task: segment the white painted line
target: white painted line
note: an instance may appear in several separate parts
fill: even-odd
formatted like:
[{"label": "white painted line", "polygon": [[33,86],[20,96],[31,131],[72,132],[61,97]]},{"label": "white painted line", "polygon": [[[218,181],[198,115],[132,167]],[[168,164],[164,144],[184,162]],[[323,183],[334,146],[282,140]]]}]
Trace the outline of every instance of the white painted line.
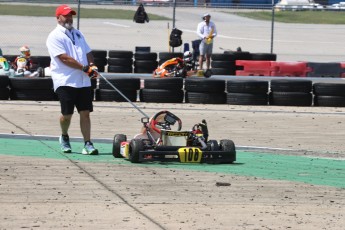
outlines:
[{"label": "white painted line", "polygon": [[130,26],[120,24],[108,22],[102,22],[105,24],[112,25],[113,26],[126,28],[130,28]]},{"label": "white painted line", "polygon": [[[237,40],[257,41],[268,42],[272,41],[269,39],[261,39],[251,38],[237,37],[222,35],[218,34],[217,37],[222,38]],[[294,43],[304,43],[307,41],[289,40],[276,40],[275,38],[274,42]],[[308,41],[308,43],[323,44],[337,44],[340,42],[324,42],[312,41]],[[180,29],[184,32],[188,32],[196,34],[196,31],[194,30],[184,29]]]}]

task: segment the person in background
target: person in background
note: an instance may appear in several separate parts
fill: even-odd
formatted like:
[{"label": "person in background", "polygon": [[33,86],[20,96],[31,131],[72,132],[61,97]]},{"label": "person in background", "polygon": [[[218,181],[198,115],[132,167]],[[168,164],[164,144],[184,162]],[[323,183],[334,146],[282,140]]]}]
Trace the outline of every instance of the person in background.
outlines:
[{"label": "person in background", "polygon": [[201,40],[199,48],[200,55],[199,56],[199,69],[202,70],[203,68],[203,64],[205,58],[206,61],[206,70],[210,69],[210,61],[212,53],[214,36],[215,38],[217,35],[217,31],[215,23],[214,24],[211,20],[210,22],[211,15],[209,13],[205,13],[202,18],[204,20],[198,24],[197,29],[197,34],[198,36]]},{"label": "person in background", "polygon": [[93,155],[97,155],[98,151],[93,145],[91,141],[91,123],[90,114],[93,110],[93,92],[90,79],[98,76],[98,70],[94,63],[94,59],[90,48],[81,32],[73,27],[73,15],[76,15],[76,11],[72,10],[68,5],[60,5],[56,10],[55,16],[57,20],[57,26],[48,36],[46,43],[51,59],[51,75],[53,82],[55,91],[59,99],[61,107],[60,125],[62,133],[59,139],[61,150],[65,153],[72,153],[68,132],[75,106],[80,116],[80,127],[84,142],[84,147],[81,154]]},{"label": "person in background", "polygon": [[26,45],[23,46],[19,48],[20,54],[11,64],[12,69],[13,67],[14,73],[14,77],[43,77],[43,70],[41,67],[37,67],[37,64],[33,63],[31,56],[30,48]]}]

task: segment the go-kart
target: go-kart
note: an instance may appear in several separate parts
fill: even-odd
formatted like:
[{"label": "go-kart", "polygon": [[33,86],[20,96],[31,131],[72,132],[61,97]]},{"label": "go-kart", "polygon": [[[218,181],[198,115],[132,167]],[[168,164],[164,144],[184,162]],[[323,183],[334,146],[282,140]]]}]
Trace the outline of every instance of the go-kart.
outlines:
[{"label": "go-kart", "polygon": [[190,131],[181,131],[182,127],[182,120],[169,111],[160,111],[150,118],[146,117],[141,119],[143,126],[140,134],[135,135],[133,139],[127,141],[127,136],[123,134],[115,134],[113,141],[113,148],[112,153],[115,158],[123,158],[127,159],[133,163],[149,162],[153,161],[191,163],[233,163],[236,159],[236,151],[234,141],[225,139],[219,141],[213,140],[208,140],[208,128],[205,119],[200,123],[195,124]]},{"label": "go-kart", "polygon": [[[195,60],[188,62],[185,61],[181,58],[177,57],[168,60],[163,63],[154,70],[153,75],[154,78],[178,77],[184,78],[194,76],[196,75],[201,76],[203,76],[207,78],[211,77],[212,73],[211,70],[201,71],[196,69],[198,65],[193,61]],[[201,75],[200,74],[202,71]]]}]

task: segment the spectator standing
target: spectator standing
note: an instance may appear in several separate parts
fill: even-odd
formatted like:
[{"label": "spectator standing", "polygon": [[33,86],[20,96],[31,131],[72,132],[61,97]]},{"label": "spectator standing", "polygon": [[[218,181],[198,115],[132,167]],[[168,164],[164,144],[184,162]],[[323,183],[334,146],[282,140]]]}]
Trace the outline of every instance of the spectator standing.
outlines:
[{"label": "spectator standing", "polygon": [[49,34],[46,43],[51,59],[51,73],[55,91],[59,99],[61,107],[61,115],[59,120],[62,133],[59,139],[61,150],[65,153],[71,153],[72,149],[70,144],[68,132],[75,106],[80,116],[80,128],[85,144],[81,154],[98,155],[98,150],[94,148],[91,138],[91,123],[90,114],[93,110],[93,91],[91,87],[91,82],[90,78],[97,77],[98,73],[97,67],[93,64],[94,60],[91,50],[85,39],[83,34],[78,30],[73,27],[73,16],[77,13],[67,5],[60,5],[56,10],[57,27]]},{"label": "spectator standing", "polygon": [[203,64],[205,58],[206,61],[206,66],[207,70],[210,69],[210,61],[212,53],[213,47],[213,43],[214,37],[216,37],[217,33],[216,24],[211,21],[210,20],[211,16],[209,13],[205,13],[202,18],[204,20],[198,24],[197,29],[197,34],[200,38],[201,40],[199,48],[200,55],[199,56],[199,69],[202,70],[203,68]]}]

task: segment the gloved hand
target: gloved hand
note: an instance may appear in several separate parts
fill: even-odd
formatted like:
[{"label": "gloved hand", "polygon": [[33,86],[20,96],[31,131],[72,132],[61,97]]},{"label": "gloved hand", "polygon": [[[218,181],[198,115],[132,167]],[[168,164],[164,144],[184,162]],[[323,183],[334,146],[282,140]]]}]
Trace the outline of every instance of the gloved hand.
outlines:
[{"label": "gloved hand", "polygon": [[98,70],[97,66],[96,66],[93,64],[89,65],[87,65],[83,66],[83,70],[82,68],[83,72],[84,72],[91,78],[96,78],[98,75]]}]

